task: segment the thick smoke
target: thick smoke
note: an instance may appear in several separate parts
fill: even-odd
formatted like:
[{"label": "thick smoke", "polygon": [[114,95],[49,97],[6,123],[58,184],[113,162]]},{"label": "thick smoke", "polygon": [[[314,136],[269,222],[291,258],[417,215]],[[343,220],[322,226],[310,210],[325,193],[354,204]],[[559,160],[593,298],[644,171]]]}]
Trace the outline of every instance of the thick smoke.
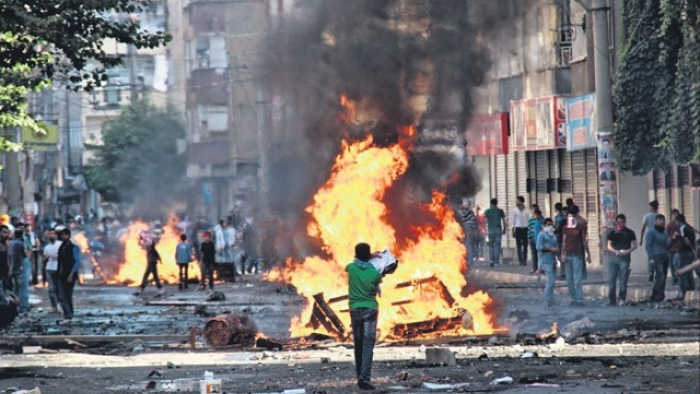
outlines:
[{"label": "thick smoke", "polygon": [[[416,145],[411,154],[409,171],[387,194],[390,220],[398,229],[410,227],[408,221],[421,221],[414,211],[415,201],[428,201],[432,189],[446,190],[452,198],[473,196],[481,185],[474,171],[464,164],[463,153],[464,144],[463,131],[473,109],[473,90],[483,83],[490,64],[487,48],[483,36],[508,9],[512,1],[460,0],[423,1],[417,0],[308,0],[297,2],[302,9],[299,16],[283,21],[283,25],[270,39],[266,47],[265,76],[273,93],[280,96],[287,105],[285,123],[287,139],[273,147],[271,202],[281,215],[302,212],[319,185],[326,179],[342,138],[360,138],[371,132],[379,145],[396,142],[400,127],[416,124],[418,132]],[[357,115],[350,126],[339,120],[341,93],[357,103]]]}]

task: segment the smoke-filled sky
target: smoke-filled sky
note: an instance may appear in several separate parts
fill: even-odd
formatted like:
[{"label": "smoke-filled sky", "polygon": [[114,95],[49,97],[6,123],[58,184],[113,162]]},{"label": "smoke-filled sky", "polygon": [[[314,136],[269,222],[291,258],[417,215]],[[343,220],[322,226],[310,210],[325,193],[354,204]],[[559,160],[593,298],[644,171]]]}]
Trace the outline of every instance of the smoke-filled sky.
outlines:
[{"label": "smoke-filled sky", "polygon": [[418,199],[424,199],[432,189],[439,188],[456,172],[458,181],[452,183],[448,191],[452,197],[473,196],[481,185],[474,171],[465,165],[462,158],[446,149],[451,145],[462,149],[465,143],[460,137],[471,113],[474,89],[484,81],[490,62],[483,36],[505,18],[511,1],[461,0],[422,1],[418,0],[303,0],[298,3],[303,10],[300,16],[284,21],[284,26],[270,38],[266,48],[265,77],[274,94],[280,95],[287,106],[285,125],[289,140],[279,142],[294,147],[284,155],[273,155],[271,202],[282,212],[302,212],[319,185],[326,179],[343,135],[353,137],[353,127],[342,127],[338,119],[340,93],[344,93],[367,112],[365,123],[357,127],[365,132],[369,123],[378,144],[395,142],[398,127],[414,124],[419,127],[419,142],[428,147],[412,154],[409,171],[387,195],[393,215],[404,216],[410,206],[401,202],[409,191]]}]

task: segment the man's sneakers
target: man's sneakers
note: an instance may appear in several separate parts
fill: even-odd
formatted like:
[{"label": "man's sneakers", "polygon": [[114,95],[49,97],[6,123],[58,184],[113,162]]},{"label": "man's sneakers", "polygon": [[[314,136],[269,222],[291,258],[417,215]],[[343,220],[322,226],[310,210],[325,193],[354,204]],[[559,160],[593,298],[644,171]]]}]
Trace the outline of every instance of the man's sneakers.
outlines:
[{"label": "man's sneakers", "polygon": [[363,390],[374,390],[377,388],[369,382],[360,380],[359,382],[358,380],[358,387]]}]

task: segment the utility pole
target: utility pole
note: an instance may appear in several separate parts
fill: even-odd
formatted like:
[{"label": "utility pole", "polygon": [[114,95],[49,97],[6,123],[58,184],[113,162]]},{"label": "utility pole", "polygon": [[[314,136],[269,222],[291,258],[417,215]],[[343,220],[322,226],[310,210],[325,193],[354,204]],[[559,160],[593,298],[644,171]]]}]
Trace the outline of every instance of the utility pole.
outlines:
[{"label": "utility pole", "polygon": [[130,103],[135,104],[138,100],[138,87],[136,83],[136,48],[133,44],[129,44],[127,48],[127,56],[129,65],[130,79]]},{"label": "utility pole", "polygon": [[596,97],[596,109],[597,131],[599,136],[603,135],[609,137],[613,131],[613,118],[612,85],[611,66],[609,46],[609,37],[608,14],[609,8],[606,0],[594,0],[592,6],[588,11],[593,15],[594,57],[595,83]]},{"label": "utility pole", "polygon": [[[597,128],[596,132],[599,152],[603,141],[608,141],[609,145],[614,148],[614,142],[612,135],[614,126],[613,115],[612,81],[610,51],[609,26],[608,21],[609,5],[607,0],[575,0],[581,4],[592,17],[594,56],[595,88],[595,117]],[[600,190],[607,190],[605,193],[601,192],[599,204],[600,214],[600,239],[605,240],[608,232],[614,225],[619,204],[614,204],[604,209],[603,202],[606,198],[619,203],[619,183],[621,176],[616,167],[616,149],[609,151],[613,153],[606,159],[598,156],[597,164],[599,169],[603,163],[618,174],[615,181],[604,181],[612,183],[605,188],[601,187]],[[601,240],[601,248],[605,248],[605,242]],[[603,259],[607,258],[607,253],[602,253]],[[613,205],[616,209],[610,209]]]},{"label": "utility pole", "polygon": [[[5,179],[6,179],[5,189],[7,190],[7,203],[10,211],[17,214],[22,210],[21,185],[19,170],[19,153],[12,151],[8,151],[4,153],[6,158],[4,171],[6,175]],[[15,127],[3,127],[4,137],[14,142],[17,142],[17,133]]]}]

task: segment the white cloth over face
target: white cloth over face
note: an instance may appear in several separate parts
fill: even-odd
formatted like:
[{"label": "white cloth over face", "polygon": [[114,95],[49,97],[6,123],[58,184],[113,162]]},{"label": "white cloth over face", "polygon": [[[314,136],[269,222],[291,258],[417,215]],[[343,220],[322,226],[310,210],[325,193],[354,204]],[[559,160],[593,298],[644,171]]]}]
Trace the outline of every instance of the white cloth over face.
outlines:
[{"label": "white cloth over face", "polygon": [[396,269],[398,265],[399,261],[393,254],[386,249],[377,254],[373,255],[369,262],[371,264],[375,267],[380,274],[384,275],[388,274],[392,274]]}]

